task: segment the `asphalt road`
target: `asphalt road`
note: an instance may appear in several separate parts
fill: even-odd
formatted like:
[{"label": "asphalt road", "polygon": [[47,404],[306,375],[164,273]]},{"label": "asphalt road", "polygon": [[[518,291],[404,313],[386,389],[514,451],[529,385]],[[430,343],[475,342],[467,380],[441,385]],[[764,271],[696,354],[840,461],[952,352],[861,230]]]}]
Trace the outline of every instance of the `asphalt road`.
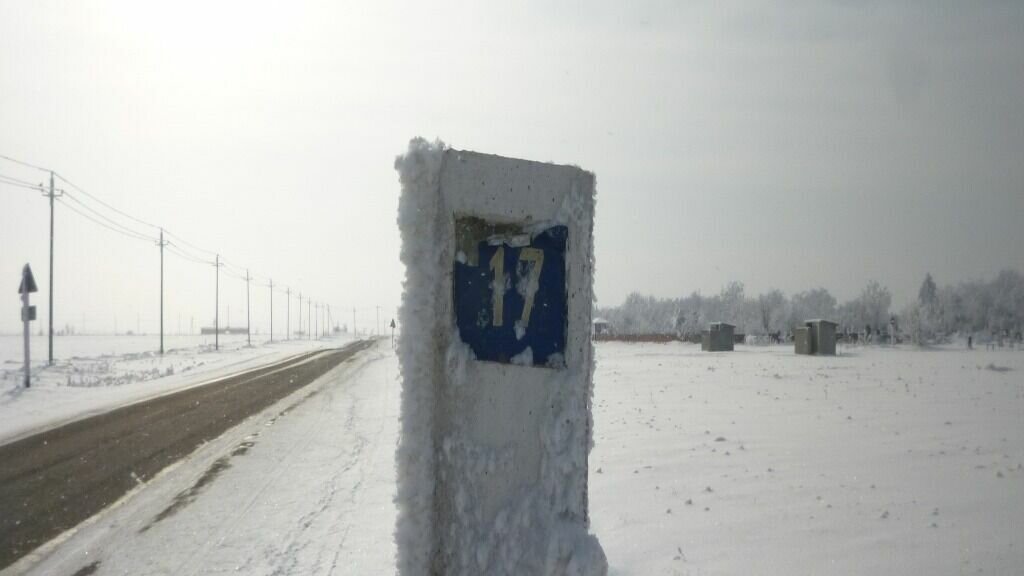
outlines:
[{"label": "asphalt road", "polygon": [[306,353],[288,361],[96,415],[0,447],[0,570],[8,566],[32,550],[104,509],[139,484],[250,416],[309,383],[372,344],[368,341],[353,343],[340,350]]}]

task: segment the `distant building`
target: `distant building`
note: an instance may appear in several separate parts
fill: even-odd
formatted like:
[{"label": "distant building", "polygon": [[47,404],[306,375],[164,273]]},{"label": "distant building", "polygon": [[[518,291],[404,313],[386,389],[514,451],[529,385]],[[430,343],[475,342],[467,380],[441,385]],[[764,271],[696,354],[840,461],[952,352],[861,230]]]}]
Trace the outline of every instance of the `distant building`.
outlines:
[{"label": "distant building", "polygon": [[[219,334],[247,334],[248,330],[245,328],[219,327]],[[213,327],[201,327],[201,334],[206,335],[214,335],[218,330]]]},{"label": "distant building", "polygon": [[608,321],[601,318],[595,318],[592,322],[593,335],[596,336],[610,335],[612,332],[612,326]]},{"label": "distant building", "polygon": [[709,325],[709,329],[702,332],[702,351],[733,351],[735,339],[734,336],[735,326],[722,322],[714,322]]},{"label": "distant building", "polygon": [[794,332],[795,353],[809,355],[836,355],[836,329],[838,324],[832,321],[819,319],[805,321],[804,326],[797,327]]}]

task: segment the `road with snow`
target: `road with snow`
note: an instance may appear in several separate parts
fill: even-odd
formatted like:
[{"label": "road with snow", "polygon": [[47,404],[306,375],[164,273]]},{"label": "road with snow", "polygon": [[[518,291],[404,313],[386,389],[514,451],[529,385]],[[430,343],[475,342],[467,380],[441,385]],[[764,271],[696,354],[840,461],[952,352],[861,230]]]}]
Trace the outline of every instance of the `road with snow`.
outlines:
[{"label": "road with snow", "polygon": [[352,344],[340,350],[311,352],[280,362],[100,414],[0,446],[0,543],[0,567],[6,566],[47,541],[105,508],[136,486],[152,478],[162,470],[246,418],[312,382],[372,343],[365,341]]}]

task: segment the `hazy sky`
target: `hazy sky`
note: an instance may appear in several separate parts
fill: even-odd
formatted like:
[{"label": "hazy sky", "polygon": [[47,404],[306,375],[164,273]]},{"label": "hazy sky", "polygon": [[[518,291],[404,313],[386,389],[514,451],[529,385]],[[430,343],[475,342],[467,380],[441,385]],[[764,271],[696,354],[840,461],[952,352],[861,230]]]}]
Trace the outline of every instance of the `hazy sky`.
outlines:
[{"label": "hazy sky", "polygon": [[[376,304],[390,320],[402,290],[395,215],[399,188],[392,161],[412,136],[437,137],[458,148],[579,165],[597,174],[596,289],[601,304],[619,303],[633,289],[664,296],[717,292],[728,280],[742,280],[750,293],[777,287],[788,293],[822,285],[844,301],[873,278],[891,287],[898,306],[914,296],[926,270],[941,284],[994,275],[1002,267],[1024,267],[1024,3],[946,3],[800,2],[785,4],[590,2],[443,3],[437,2],[73,2],[0,0],[0,153],[53,168],[83,189],[142,220],[164,226],[193,244],[222,253],[230,262],[333,305],[342,322],[351,323],[352,307],[359,307],[360,323],[373,321]],[[57,204],[56,322],[95,330],[157,328],[158,261],[156,245],[108,232]],[[37,193],[0,184],[0,285],[10,289],[0,312],[0,331],[18,329],[16,285],[22,263],[31,262],[42,287],[46,282],[48,207]],[[212,323],[214,269],[167,255],[167,329]],[[244,324],[245,282],[222,277],[222,319],[229,306],[233,325]],[[267,288],[253,290],[254,324],[267,329]],[[39,182],[45,175],[0,160],[0,174]],[[277,296],[274,329],[283,325],[283,296]],[[121,220],[149,236],[155,230]]]}]

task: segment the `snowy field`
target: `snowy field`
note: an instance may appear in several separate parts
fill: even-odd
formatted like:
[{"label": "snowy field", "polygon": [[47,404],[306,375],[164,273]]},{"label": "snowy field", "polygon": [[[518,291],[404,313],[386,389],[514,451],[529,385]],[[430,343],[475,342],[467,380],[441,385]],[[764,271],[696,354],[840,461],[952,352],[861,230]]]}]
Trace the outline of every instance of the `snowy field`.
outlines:
[{"label": "snowy field", "polygon": [[599,344],[595,399],[595,448],[590,461],[592,528],[604,545],[615,574],[667,574],[1021,574],[1024,563],[1024,352],[852,348],[839,357],[795,356],[790,347],[740,347],[733,353],[705,353],[689,344],[639,345]]},{"label": "snowy field", "polygon": [[245,335],[221,335],[219,351],[214,350],[213,336],[171,336],[165,338],[165,356],[158,355],[159,338],[154,336],[55,336],[55,362],[53,367],[46,367],[46,337],[33,337],[32,388],[23,388],[22,337],[3,335],[0,339],[0,444],[51,426],[229,374],[267,364],[307,351],[344,345],[352,339],[352,335],[340,334],[319,340],[266,341],[264,337],[253,337],[253,345],[248,347]]},{"label": "snowy field", "polygon": [[[74,335],[54,337],[54,356],[57,361],[78,358],[91,358],[103,356],[117,356],[153,352],[159,350],[159,336],[155,334],[141,335],[111,335]],[[23,360],[23,335],[19,334],[0,334],[0,366],[6,369],[20,368]],[[214,335],[165,335],[165,350],[191,349],[214,346]],[[46,364],[48,340],[46,335],[31,335],[32,366],[42,366]],[[227,335],[221,334],[220,339],[221,346],[230,349],[246,344],[246,335]],[[268,337],[252,335],[253,342],[263,342]]]},{"label": "snowy field", "polygon": [[[1024,563],[1024,352],[853,348],[834,358],[795,356],[789,347],[741,347],[732,353],[702,353],[695,345],[600,343],[595,381],[595,445],[590,464],[591,527],[606,550],[613,575],[731,574],[1016,574]],[[397,441],[399,396],[396,359],[384,341],[196,452],[35,557],[12,567],[13,573],[70,574],[93,565],[96,574],[394,574],[394,449]]]}]

